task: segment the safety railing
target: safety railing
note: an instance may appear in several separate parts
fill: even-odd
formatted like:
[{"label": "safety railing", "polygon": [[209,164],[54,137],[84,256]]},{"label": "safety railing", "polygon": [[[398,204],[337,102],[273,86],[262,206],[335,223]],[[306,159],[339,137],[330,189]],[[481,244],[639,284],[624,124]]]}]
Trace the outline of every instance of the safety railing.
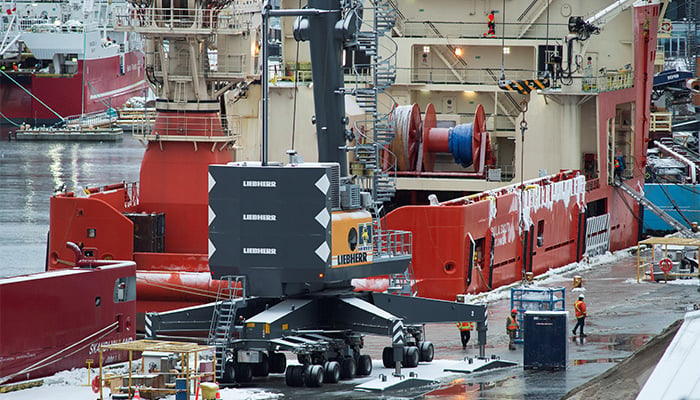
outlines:
[{"label": "safety railing", "polygon": [[[424,37],[429,38],[433,37],[452,38],[482,38],[487,36],[488,26],[485,17],[483,22],[445,21],[424,20],[420,21],[402,21],[401,30],[403,36],[410,37]],[[549,39],[553,41],[561,40],[568,32],[568,24],[551,24],[507,23],[503,24],[497,22],[496,24],[494,37],[499,39],[505,36],[506,39]]]},{"label": "safety railing", "polygon": [[509,182],[514,178],[515,174],[515,169],[513,165],[507,164],[488,166],[486,176],[488,181],[492,181]]},{"label": "safety railing", "polygon": [[380,231],[374,235],[375,247],[375,256],[382,257],[405,256],[412,254],[412,232],[408,231],[392,230]]},{"label": "safety railing", "polygon": [[117,27],[128,27],[179,29],[223,29],[244,31],[249,29],[248,23],[249,17],[247,13],[235,13],[225,12],[217,8],[161,8],[151,7],[145,8],[119,7],[115,12],[115,22]]},{"label": "safety railing", "polygon": [[111,108],[105,111],[100,111],[82,114],[83,115],[78,115],[66,117],[64,121],[67,127],[93,127],[110,125],[116,122],[118,118],[117,110]]},{"label": "safety railing", "polygon": [[587,179],[586,182],[585,188],[586,192],[587,192],[600,188],[600,180],[599,178],[595,178],[593,179]]},{"label": "safety railing", "polygon": [[66,191],[55,195],[57,197],[82,197],[115,191],[120,190],[124,190],[124,208],[128,209],[139,205],[139,186],[138,182],[127,182],[125,181],[120,183],[102,186],[81,188],[77,188],[70,192]]},{"label": "safety railing", "polygon": [[634,77],[633,70],[629,69],[628,70],[614,71],[605,73],[603,76],[598,77],[599,87],[601,92],[630,88],[634,86]]},{"label": "safety railing", "polygon": [[[409,71],[412,83],[443,84],[460,84],[483,85],[496,85],[497,83],[489,72],[482,68],[426,68],[422,67],[410,68],[405,68],[397,67],[397,74],[401,75],[401,71]],[[537,76],[537,71],[520,69],[505,69],[505,74],[509,80],[515,80],[532,79]]]},{"label": "safety railing", "polygon": [[124,182],[125,197],[124,198],[124,206],[126,210],[133,207],[138,207],[140,199],[139,194],[139,186],[138,182]]},{"label": "safety railing", "polygon": [[214,118],[206,116],[199,117],[189,114],[185,118],[179,115],[170,115],[162,114],[157,116],[152,130],[143,134],[143,137],[149,140],[196,140],[219,141],[229,141],[233,140],[237,137],[231,129],[222,125],[222,121],[218,118]]}]

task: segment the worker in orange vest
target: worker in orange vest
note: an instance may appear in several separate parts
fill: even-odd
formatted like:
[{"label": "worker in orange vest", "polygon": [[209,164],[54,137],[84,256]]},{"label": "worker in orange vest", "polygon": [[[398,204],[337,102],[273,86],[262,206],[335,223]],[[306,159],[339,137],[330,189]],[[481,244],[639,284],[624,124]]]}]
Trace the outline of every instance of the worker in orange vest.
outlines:
[{"label": "worker in orange vest", "polygon": [[466,347],[470,339],[470,332],[472,328],[473,330],[473,322],[458,322],[456,324],[460,332],[460,336],[463,349],[466,349]]},{"label": "worker in orange vest", "polygon": [[576,332],[580,325],[580,336],[585,338],[584,330],[585,322],[585,318],[587,314],[586,305],[584,302],[584,296],[582,293],[578,298],[574,305],[575,313],[576,319],[577,317],[577,322],[572,331],[573,334],[576,335]]},{"label": "worker in orange vest", "polygon": [[516,350],[515,344],[515,340],[517,333],[519,329],[519,325],[516,318],[517,314],[517,310],[512,308],[511,314],[507,317],[506,326],[506,330],[509,337],[509,350]]}]

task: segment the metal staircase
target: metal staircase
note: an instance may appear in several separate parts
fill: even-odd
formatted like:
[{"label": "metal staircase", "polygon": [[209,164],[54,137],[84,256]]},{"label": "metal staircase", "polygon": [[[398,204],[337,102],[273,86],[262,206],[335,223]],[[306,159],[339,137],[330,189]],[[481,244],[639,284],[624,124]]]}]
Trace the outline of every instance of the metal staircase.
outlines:
[{"label": "metal staircase", "polygon": [[215,345],[215,353],[216,359],[221,361],[216,362],[215,371],[217,379],[223,379],[225,361],[225,352],[231,340],[235,321],[235,317],[237,309],[245,306],[245,282],[244,277],[236,276],[225,276],[220,279],[226,285],[220,285],[217,294],[216,304],[213,314],[208,339],[208,345]]},{"label": "metal staircase", "polygon": [[359,137],[354,148],[356,159],[367,172],[358,177],[365,189],[371,190],[373,201],[378,208],[383,203],[392,199],[395,193],[395,178],[389,176],[388,172],[393,166],[385,167],[381,161],[381,153],[388,146],[395,136],[394,122],[391,118],[391,114],[381,114],[378,110],[378,103],[380,94],[386,91],[394,82],[396,77],[395,68],[395,52],[388,54],[380,54],[379,39],[388,35],[396,23],[396,9],[389,0],[375,1],[375,9],[373,26],[371,31],[358,33],[357,41],[359,49],[371,58],[373,75],[371,84],[367,87],[356,87],[352,92],[356,99],[357,104],[368,114],[372,116],[371,120],[365,121],[367,126],[372,126],[373,137]]},{"label": "metal staircase", "polygon": [[414,297],[418,294],[414,286],[414,280],[413,267],[411,262],[405,272],[401,274],[393,274],[389,275],[389,283],[388,288],[386,292],[401,295]]},{"label": "metal staircase", "polygon": [[690,238],[694,236],[691,230],[676,220],[663,210],[651,202],[628,185],[618,179],[614,179],[614,185],[618,187],[643,206],[647,208],[668,224],[678,231],[683,237]]}]

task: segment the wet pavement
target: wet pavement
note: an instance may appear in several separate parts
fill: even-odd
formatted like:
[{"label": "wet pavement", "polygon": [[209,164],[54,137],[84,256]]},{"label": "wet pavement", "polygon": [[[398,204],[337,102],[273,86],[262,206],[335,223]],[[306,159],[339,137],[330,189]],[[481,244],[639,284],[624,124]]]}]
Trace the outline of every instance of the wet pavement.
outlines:
[{"label": "wet pavement", "polygon": [[[453,324],[430,324],[426,326],[426,337],[435,345],[435,362],[421,364],[417,369],[403,369],[404,376],[414,371],[419,377],[429,378],[439,375],[437,384],[410,391],[388,391],[381,393],[356,391],[354,387],[372,378],[365,378],[325,385],[319,389],[286,387],[283,375],[273,375],[266,378],[257,378],[251,386],[284,395],[284,399],[336,398],[363,399],[559,399],[572,389],[601,374],[634,352],[700,302],[697,279],[668,283],[636,282],[636,256],[627,255],[605,264],[590,267],[586,270],[569,268],[570,272],[553,274],[544,280],[536,281],[537,287],[565,287],[567,312],[569,310],[568,364],[565,370],[535,370],[523,368],[523,345],[519,344],[514,351],[508,351],[508,339],[505,333],[505,321],[510,308],[509,295],[502,295],[503,299],[490,302],[486,355],[517,362],[518,366],[472,374],[448,373],[442,370],[477,353],[475,333],[466,350],[462,350],[458,331]],[[574,324],[573,304],[581,291],[572,289],[573,275],[582,275],[588,313],[585,338],[571,336],[570,331]],[[372,377],[376,378],[379,374],[390,375],[394,370],[382,367],[381,356],[383,347],[389,345],[389,338],[366,336],[364,349],[374,359]]]}]

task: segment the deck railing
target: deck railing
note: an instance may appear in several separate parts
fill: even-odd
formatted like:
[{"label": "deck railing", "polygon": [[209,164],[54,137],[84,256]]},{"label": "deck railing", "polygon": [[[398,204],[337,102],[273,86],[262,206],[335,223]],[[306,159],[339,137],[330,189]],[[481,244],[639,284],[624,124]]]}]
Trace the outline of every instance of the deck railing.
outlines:
[{"label": "deck railing", "polygon": [[412,232],[408,231],[392,230],[387,230],[375,233],[375,255],[381,257],[388,257],[406,255],[412,255]]}]

